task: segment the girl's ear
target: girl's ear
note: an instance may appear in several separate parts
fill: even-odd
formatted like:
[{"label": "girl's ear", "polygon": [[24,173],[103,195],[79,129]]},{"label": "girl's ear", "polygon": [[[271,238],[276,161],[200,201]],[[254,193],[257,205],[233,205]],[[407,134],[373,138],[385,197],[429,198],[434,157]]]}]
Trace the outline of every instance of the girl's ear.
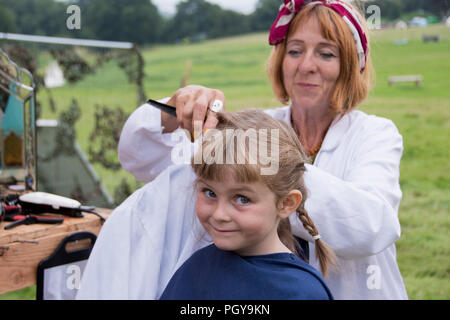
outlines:
[{"label": "girl's ear", "polygon": [[279,210],[278,214],[281,219],[284,219],[288,217],[297,209],[301,202],[303,197],[301,192],[298,190],[291,190],[280,202]]}]

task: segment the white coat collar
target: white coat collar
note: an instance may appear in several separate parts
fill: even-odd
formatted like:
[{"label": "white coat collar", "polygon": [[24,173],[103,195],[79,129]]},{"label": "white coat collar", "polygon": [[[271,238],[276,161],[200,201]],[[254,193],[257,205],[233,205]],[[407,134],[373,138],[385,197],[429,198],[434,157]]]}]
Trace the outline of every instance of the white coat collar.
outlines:
[{"label": "white coat collar", "polygon": [[320,150],[323,151],[331,151],[335,149],[339,144],[341,142],[345,132],[347,131],[351,123],[349,114],[345,114],[344,116],[338,115],[335,117],[328,130],[325,137]]}]

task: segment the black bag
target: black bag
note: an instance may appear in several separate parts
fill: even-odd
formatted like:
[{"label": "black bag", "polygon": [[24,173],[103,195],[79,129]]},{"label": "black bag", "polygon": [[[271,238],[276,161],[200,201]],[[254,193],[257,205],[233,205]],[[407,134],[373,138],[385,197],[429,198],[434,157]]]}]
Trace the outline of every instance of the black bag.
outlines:
[{"label": "black bag", "polygon": [[[74,300],[80,287],[81,277],[87,263],[88,259],[96,240],[96,235],[90,232],[83,231],[74,233],[63,239],[53,254],[39,263],[37,271],[37,283],[36,300]],[[78,249],[68,252],[66,249],[66,244],[90,238],[91,242],[87,248]]]}]

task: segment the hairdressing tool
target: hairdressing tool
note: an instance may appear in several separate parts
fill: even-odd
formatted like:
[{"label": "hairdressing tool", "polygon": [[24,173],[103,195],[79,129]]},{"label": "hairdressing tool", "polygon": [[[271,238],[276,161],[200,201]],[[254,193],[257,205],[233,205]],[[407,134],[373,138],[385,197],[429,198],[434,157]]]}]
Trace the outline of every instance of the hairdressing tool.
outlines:
[{"label": "hairdressing tool", "polygon": [[176,113],[176,108],[160,102],[150,99],[147,101],[147,105],[148,104],[159,109],[164,112],[175,117],[177,116]]},{"label": "hairdressing tool", "polygon": [[5,230],[8,230],[20,225],[24,224],[27,225],[38,223],[51,224],[59,224],[63,222],[65,220],[62,218],[48,217],[44,217],[33,215],[16,215],[11,218],[14,222],[11,223],[4,227]]},{"label": "hairdressing tool", "polygon": [[35,213],[33,214],[44,213],[56,213],[66,215],[72,217],[83,217],[82,212],[92,213],[98,216],[103,222],[105,219],[101,215],[94,211],[96,207],[88,206],[82,206],[80,202],[76,200],[44,192],[31,192],[18,196],[18,205],[20,205],[23,213],[28,214]]}]

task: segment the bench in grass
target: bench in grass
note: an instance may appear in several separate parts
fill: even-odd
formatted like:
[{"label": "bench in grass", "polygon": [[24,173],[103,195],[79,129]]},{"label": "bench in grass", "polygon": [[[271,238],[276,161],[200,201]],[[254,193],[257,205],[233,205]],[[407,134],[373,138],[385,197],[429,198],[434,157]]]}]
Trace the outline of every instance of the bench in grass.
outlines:
[{"label": "bench in grass", "polygon": [[406,75],[404,76],[392,76],[388,78],[388,80],[389,86],[393,86],[395,83],[408,82],[414,82],[418,88],[419,86],[420,88],[422,80],[422,76],[420,75]]}]

